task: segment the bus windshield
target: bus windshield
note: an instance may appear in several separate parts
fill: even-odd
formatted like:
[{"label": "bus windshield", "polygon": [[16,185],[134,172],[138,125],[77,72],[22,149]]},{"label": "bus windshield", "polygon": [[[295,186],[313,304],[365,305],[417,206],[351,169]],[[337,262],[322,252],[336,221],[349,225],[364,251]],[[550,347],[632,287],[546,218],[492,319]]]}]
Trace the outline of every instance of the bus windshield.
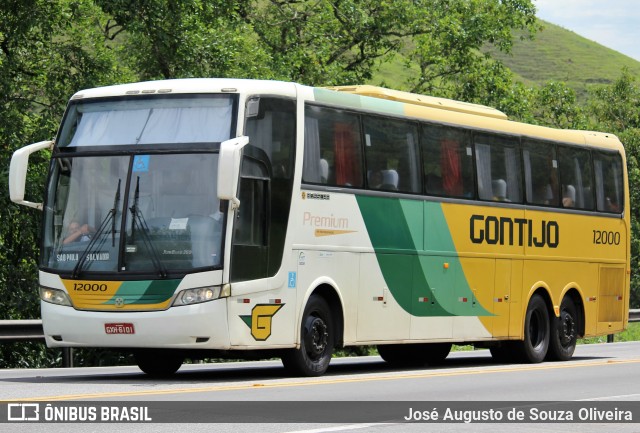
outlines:
[{"label": "bus windshield", "polygon": [[187,97],[141,97],[133,99],[79,102],[71,105],[66,116],[57,145],[60,148],[67,147],[148,145],[220,142],[231,138],[234,98],[230,95],[195,95]]},{"label": "bus windshield", "polygon": [[[125,273],[150,276],[184,275],[196,269],[221,267],[222,253],[222,229],[225,217],[217,197],[218,143],[229,138],[233,128],[232,99],[226,98],[193,98],[190,106],[188,98],[158,99],[154,104],[152,100],[132,101],[133,110],[124,101],[85,103],[71,108],[61,131],[58,149],[54,154],[45,210],[45,226],[41,266],[79,278],[88,273]],[[96,146],[102,146],[103,151],[96,153]],[[192,143],[206,143],[195,148]]]},{"label": "bus windshield", "polygon": [[217,153],[198,154],[155,154],[149,155],[58,158],[52,179],[45,214],[44,250],[42,256],[42,267],[71,272],[77,277],[86,272],[133,272],[158,275],[170,273],[184,273],[196,268],[220,266],[224,215],[220,211],[216,193]]}]

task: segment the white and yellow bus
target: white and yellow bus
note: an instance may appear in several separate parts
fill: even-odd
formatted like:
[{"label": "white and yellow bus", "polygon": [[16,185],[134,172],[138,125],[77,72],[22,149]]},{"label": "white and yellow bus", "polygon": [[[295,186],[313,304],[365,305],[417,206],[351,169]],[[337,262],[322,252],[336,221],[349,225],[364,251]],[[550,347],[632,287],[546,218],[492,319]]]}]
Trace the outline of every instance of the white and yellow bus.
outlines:
[{"label": "white and yellow bus", "polygon": [[[571,359],[578,338],[619,332],[627,326],[629,295],[629,197],[624,148],[614,135],[594,132],[558,130],[509,121],[504,114],[491,108],[367,86],[316,88],[281,82],[226,79],[189,79],[129,84],[81,91],[72,97],[55,141],[37,143],[16,151],[11,161],[10,188],[12,201],[44,210],[39,278],[44,332],[49,347],[100,347],[133,351],[140,369],[154,375],[173,374],[186,358],[280,356],[286,368],[298,375],[324,374],[336,347],[374,344],[387,362],[415,365],[443,361],[454,342],[489,348],[495,359],[534,362]],[[43,204],[24,200],[28,156],[39,149],[51,149],[50,171]]]}]

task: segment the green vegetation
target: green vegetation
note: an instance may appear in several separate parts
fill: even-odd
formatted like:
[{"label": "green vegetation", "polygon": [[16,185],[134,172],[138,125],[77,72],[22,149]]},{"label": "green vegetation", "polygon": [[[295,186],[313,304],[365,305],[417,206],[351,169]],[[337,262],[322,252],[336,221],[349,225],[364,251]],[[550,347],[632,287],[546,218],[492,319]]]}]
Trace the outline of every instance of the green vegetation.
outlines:
[{"label": "green vegetation", "polygon": [[[640,307],[640,163],[640,90],[636,78],[640,72],[640,64],[551,25],[537,22],[533,0],[397,0],[389,3],[376,0],[286,0],[275,2],[256,0],[8,0],[0,3],[0,152],[3,163],[0,196],[4,202],[0,214],[0,319],[29,319],[39,317],[37,270],[40,212],[11,204],[7,191],[8,164],[13,151],[29,143],[54,137],[68,98],[79,89],[139,80],[193,77],[223,77],[280,79],[320,86],[367,83],[493,106],[507,113],[513,119],[557,127],[602,130],[618,134],[626,146],[631,185],[632,249],[632,306]],[[54,365],[59,354],[34,344],[4,345],[0,345],[0,367]],[[31,157],[26,198],[41,200],[49,157],[41,151]],[[79,355],[85,365],[93,364],[98,355]]]},{"label": "green vegetation", "polygon": [[[620,333],[614,335],[614,342],[640,341],[640,322],[634,322],[629,324],[628,328],[624,331]],[[599,337],[587,338],[579,340],[577,344],[582,344],[607,343],[607,336],[601,336]]]},{"label": "green vegetation", "polygon": [[516,77],[528,85],[535,85],[540,86],[549,81],[564,82],[581,96],[586,97],[589,86],[595,84],[612,84],[619,76],[622,68],[627,68],[631,74],[636,76],[640,74],[640,63],[622,54],[584,38],[572,32],[550,23],[542,22],[543,28],[534,39],[522,38],[515,41],[511,54],[507,54],[489,50],[492,55],[506,64]]}]

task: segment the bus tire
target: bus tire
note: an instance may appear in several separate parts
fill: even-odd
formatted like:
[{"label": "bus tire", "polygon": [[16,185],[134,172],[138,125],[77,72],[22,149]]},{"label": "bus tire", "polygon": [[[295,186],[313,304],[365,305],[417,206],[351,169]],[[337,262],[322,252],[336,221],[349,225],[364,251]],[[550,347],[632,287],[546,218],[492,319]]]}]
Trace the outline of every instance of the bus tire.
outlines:
[{"label": "bus tire", "polygon": [[184,361],[184,356],[178,352],[169,350],[140,350],[135,352],[134,356],[136,363],[141,370],[148,375],[154,377],[167,377],[173,375],[181,366]]},{"label": "bus tire", "polygon": [[549,350],[546,358],[550,360],[565,361],[571,359],[575,350],[577,341],[577,334],[578,316],[577,309],[574,302],[569,296],[565,296],[560,305],[560,317],[551,317],[551,330]]},{"label": "bus tire", "polygon": [[423,345],[423,357],[426,362],[431,365],[435,365],[443,363],[449,354],[452,347],[452,343],[432,343]]},{"label": "bus tire", "polygon": [[319,376],[325,373],[328,368],[333,352],[335,342],[334,327],[330,308],[325,299],[317,295],[312,295],[305,308],[300,333],[300,348],[287,350],[282,356],[283,365],[291,374],[302,376]]},{"label": "bus tire", "polygon": [[527,363],[539,363],[544,360],[548,352],[550,336],[550,326],[549,313],[544,299],[539,295],[533,295],[530,300],[526,313],[524,327],[524,340],[515,342],[515,348],[521,361]]}]

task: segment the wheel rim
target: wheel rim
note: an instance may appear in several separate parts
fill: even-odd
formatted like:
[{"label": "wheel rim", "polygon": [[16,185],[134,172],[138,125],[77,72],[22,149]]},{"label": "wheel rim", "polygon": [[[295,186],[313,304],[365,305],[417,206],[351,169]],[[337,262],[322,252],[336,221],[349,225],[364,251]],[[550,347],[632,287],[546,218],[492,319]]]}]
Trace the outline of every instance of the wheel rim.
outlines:
[{"label": "wheel rim", "polygon": [[317,360],[323,356],[328,344],[328,327],[322,318],[314,316],[310,316],[306,323],[305,348],[310,359]]},{"label": "wheel rim", "polygon": [[575,336],[575,323],[574,319],[571,314],[566,311],[562,311],[560,321],[561,319],[560,333],[559,337],[561,345],[565,347],[571,346]]}]

